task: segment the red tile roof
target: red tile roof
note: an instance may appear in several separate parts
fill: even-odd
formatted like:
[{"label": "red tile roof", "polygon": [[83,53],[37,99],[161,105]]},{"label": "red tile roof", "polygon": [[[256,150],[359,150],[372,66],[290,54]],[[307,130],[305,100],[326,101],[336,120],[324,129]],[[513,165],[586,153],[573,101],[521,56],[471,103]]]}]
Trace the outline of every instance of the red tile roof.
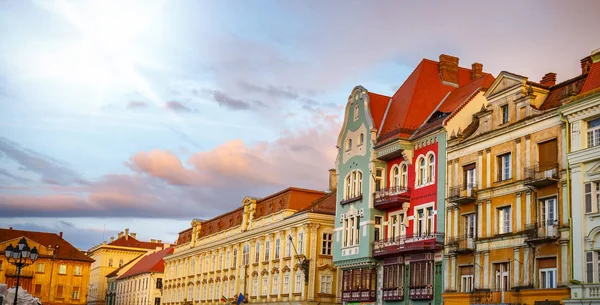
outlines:
[{"label": "red tile roof", "polygon": [[591,66],[591,67],[590,71],[589,71],[587,79],[581,91],[581,93],[585,93],[592,90],[600,88],[600,61],[595,63]]},{"label": "red tile roof", "polygon": [[23,237],[25,237],[47,247],[50,245],[55,248],[55,257],[60,259],[93,262],[95,261],[80,251],[56,233],[38,232],[0,228],[0,242],[2,242]]},{"label": "red tile roof", "polygon": [[187,229],[180,232],[179,232],[177,241],[176,242],[177,245],[181,245],[183,244],[191,241],[192,234],[193,228],[191,227]]},{"label": "red tile roof", "polygon": [[369,109],[373,120],[374,126],[378,130],[382,121],[389,102],[391,97],[370,92],[367,94],[369,95],[370,105]]},{"label": "red tile roof", "polygon": [[156,249],[156,247],[163,247],[163,243],[152,242],[148,242],[140,241],[130,235],[131,236],[123,236],[109,243],[108,245],[114,246],[131,247],[149,249]]},{"label": "red tile roof", "polygon": [[[393,96],[386,118],[380,133],[380,142],[390,138],[398,136],[404,138],[408,138],[415,130],[419,128],[430,115],[438,106],[441,100],[450,92],[457,88],[454,86],[448,85],[443,83],[440,77],[439,70],[439,63],[424,58]],[[458,67],[458,88],[472,82],[471,75],[471,69]],[[483,73],[484,77],[488,73]]]},{"label": "red tile roof", "polygon": [[139,261],[126,272],[122,275],[118,278],[120,279],[136,275],[150,272],[159,273],[164,273],[164,257],[169,254],[173,253],[174,247],[170,247],[165,249],[164,249],[148,255],[143,258]]},{"label": "red tile roof", "polygon": [[326,214],[335,215],[337,202],[336,197],[337,192],[335,190],[324,196],[312,202],[308,207],[304,208],[294,215],[304,212],[310,212]]},{"label": "red tile roof", "polygon": [[492,75],[488,74],[487,74],[474,80],[465,85],[453,90],[438,109],[438,111],[445,113],[452,113],[477,92],[485,90],[491,86],[495,79]]},{"label": "red tile roof", "polygon": [[548,95],[541,106],[538,108],[541,110],[546,110],[556,108],[569,101],[569,98],[575,96],[581,92],[587,79],[589,79],[589,74],[583,74],[578,76],[560,83],[550,88]]}]

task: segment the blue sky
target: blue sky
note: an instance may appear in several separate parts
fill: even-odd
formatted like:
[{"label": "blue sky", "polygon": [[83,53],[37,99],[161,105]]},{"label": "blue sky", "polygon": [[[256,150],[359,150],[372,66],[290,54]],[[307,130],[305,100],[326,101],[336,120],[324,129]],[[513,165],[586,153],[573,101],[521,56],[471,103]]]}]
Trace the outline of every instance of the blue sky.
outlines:
[{"label": "blue sky", "polygon": [[472,62],[483,62],[484,70],[495,75],[503,70],[519,73],[537,82],[547,72],[557,72],[559,82],[580,73],[579,60],[600,46],[600,5],[594,1],[581,1],[575,6],[563,1],[444,2],[432,1],[85,1],[15,1],[0,2],[0,211],[0,226],[61,232],[78,247],[87,248],[128,227],[142,239],[175,240],[177,232],[186,228],[192,218],[210,218],[238,206],[245,195],[264,196],[289,186],[327,189],[327,169],[335,165],[335,142],[350,89],[359,84],[374,92],[391,96],[422,58],[436,59],[442,53],[459,56],[461,65],[469,68]]}]

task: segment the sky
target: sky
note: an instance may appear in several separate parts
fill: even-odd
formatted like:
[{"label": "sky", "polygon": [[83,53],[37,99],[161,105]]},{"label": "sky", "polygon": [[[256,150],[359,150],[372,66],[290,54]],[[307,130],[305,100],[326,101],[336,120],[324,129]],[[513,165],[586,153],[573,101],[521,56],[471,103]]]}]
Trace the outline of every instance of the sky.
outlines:
[{"label": "sky", "polygon": [[441,53],[460,57],[460,66],[469,67],[475,62],[483,63],[484,71],[496,75],[501,71],[515,72],[538,82],[546,72],[556,72],[559,82],[580,74],[580,60],[600,46],[600,2],[596,1],[490,1],[207,1],[31,1],[9,0],[0,2],[0,227],[65,233],[64,237],[78,248],[87,249],[128,228],[141,240],[158,239],[175,242],[178,232],[188,228],[193,218],[208,219],[240,206],[244,196],[262,197],[291,186],[323,190],[328,190],[328,169],[335,167],[336,145],[348,96],[354,86],[361,85],[373,92],[391,96],[422,58],[437,60]]}]

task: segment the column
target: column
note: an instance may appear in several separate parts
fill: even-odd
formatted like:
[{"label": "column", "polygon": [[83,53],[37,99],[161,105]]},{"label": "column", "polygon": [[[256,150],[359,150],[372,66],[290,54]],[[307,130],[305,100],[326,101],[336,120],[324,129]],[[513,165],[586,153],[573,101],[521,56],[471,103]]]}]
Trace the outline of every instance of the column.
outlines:
[{"label": "column", "polygon": [[477,181],[478,189],[482,189],[483,187],[482,174],[483,166],[482,159],[483,151],[479,151],[478,154],[477,165],[476,163],[477,171]]},{"label": "column", "polygon": [[530,264],[529,259],[529,251],[530,251],[529,247],[525,247],[524,250],[524,263],[523,261],[524,269],[524,278],[523,276],[524,281],[523,285],[529,285],[529,274],[530,270],[529,265]]},{"label": "column", "polygon": [[454,208],[454,222],[453,235],[456,237],[460,236],[459,235],[458,227],[459,217],[459,210],[458,208]]},{"label": "column", "polygon": [[483,237],[482,225],[483,215],[482,209],[483,203],[484,202],[480,201],[476,204],[477,211],[476,215],[477,219],[477,236],[475,237]]},{"label": "column", "polygon": [[483,287],[481,288],[490,288],[489,283],[489,251],[485,251],[487,252],[484,252],[483,275]]},{"label": "column", "polygon": [[[449,176],[448,182],[448,186],[449,188],[454,186],[454,181],[452,178],[454,175],[452,171],[452,160],[448,160],[450,161],[447,161],[447,179]],[[449,190],[448,188],[448,192],[449,194]]]},{"label": "column", "polygon": [[452,267],[451,265],[452,271],[450,280],[451,282],[451,289],[456,290],[458,290],[456,281],[457,279],[458,270],[457,267],[457,260],[455,255],[452,255],[451,257]]},{"label": "column", "polygon": [[449,208],[448,207],[446,214],[447,212],[447,218],[446,216],[447,222],[447,229],[446,236],[448,241],[450,240],[452,236],[454,236],[452,231],[451,233],[453,221],[452,223],[452,210]]},{"label": "column", "polygon": [[528,224],[532,224],[531,213],[531,192],[532,191],[528,190],[526,192],[526,223]]},{"label": "column", "polygon": [[525,138],[525,153],[526,163],[525,167],[529,167],[531,166],[530,155],[530,135],[526,135]]},{"label": "column", "polygon": [[521,283],[519,283],[519,277],[520,265],[521,263],[519,258],[520,256],[520,247],[515,247],[514,249],[513,258],[513,262],[512,266],[513,270],[513,278],[511,286],[521,286]]},{"label": "column", "polygon": [[459,160],[457,159],[455,159],[454,162],[454,185],[459,185],[459,177],[460,175],[458,169],[458,164]]},{"label": "column", "polygon": [[568,264],[568,246],[569,242],[566,240],[561,240],[560,242],[561,250],[561,254],[559,258],[557,258],[557,266],[560,266],[560,281],[558,281],[558,285],[564,284],[568,284],[569,275],[568,273],[569,269]]},{"label": "column", "polygon": [[521,178],[522,167],[521,164],[521,157],[520,153],[521,151],[520,147],[521,139],[519,138],[515,140],[516,146],[516,159],[515,157],[516,162],[516,166],[515,170],[516,174],[515,176],[517,180],[520,180]]},{"label": "column", "polygon": [[491,229],[492,225],[491,220],[491,200],[487,200],[486,203],[486,237],[490,237],[492,234]]},{"label": "column", "polygon": [[482,283],[482,279],[481,281],[480,276],[482,274],[480,257],[480,253],[476,251],[474,261],[475,263],[473,267],[473,287],[476,288],[482,288],[480,283]]},{"label": "column", "polygon": [[[453,275],[453,270],[450,265],[451,264],[450,255],[444,255],[445,264],[444,265],[444,274],[451,278]],[[450,290],[450,281],[443,281],[444,283],[444,291]]]},{"label": "column", "polygon": [[517,232],[521,231],[523,228],[523,221],[521,217],[521,192],[517,192],[516,195],[516,228]]},{"label": "column", "polygon": [[488,148],[486,150],[486,186],[489,187],[491,186],[491,150],[492,149]]}]

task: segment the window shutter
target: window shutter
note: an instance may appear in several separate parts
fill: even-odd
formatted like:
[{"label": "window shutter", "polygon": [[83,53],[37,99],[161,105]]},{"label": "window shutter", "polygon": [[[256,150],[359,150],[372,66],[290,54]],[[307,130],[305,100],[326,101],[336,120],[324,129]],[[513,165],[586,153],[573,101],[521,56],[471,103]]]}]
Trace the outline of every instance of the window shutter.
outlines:
[{"label": "window shutter", "polygon": [[585,208],[586,213],[588,213],[592,212],[592,198],[591,189],[592,191],[591,183],[585,183],[585,187],[584,185],[585,191]]},{"label": "window shutter", "polygon": [[555,257],[552,257],[548,258],[542,258],[538,259],[538,268],[542,269],[543,268],[556,268],[557,266],[556,259]]},{"label": "window shutter", "polygon": [[544,171],[553,168],[557,163],[557,143],[556,139],[548,141],[538,144],[539,164],[539,171]]}]

